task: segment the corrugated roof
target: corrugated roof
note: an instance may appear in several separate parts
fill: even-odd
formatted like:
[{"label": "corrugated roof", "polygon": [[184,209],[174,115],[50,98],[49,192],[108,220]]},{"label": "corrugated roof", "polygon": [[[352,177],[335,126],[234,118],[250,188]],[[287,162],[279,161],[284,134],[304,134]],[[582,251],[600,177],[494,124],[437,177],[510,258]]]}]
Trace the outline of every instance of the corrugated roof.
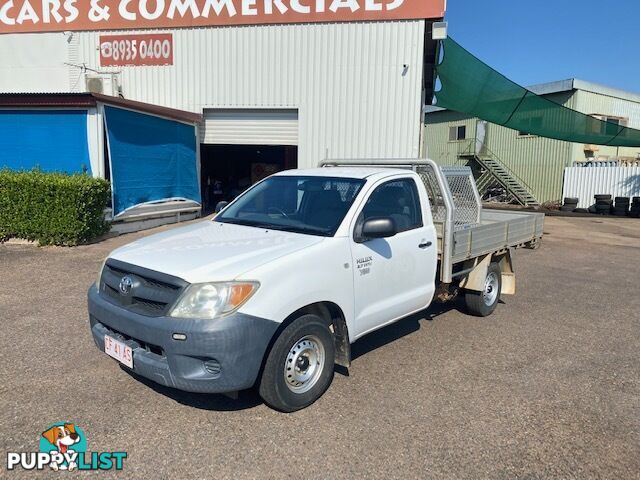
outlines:
[{"label": "corrugated roof", "polygon": [[45,107],[49,108],[60,107],[87,108],[96,107],[98,103],[125,108],[143,113],[167,118],[187,123],[196,124],[201,123],[202,115],[195,113],[122,98],[94,93],[0,93],[0,107]]},{"label": "corrugated roof", "polygon": [[[617,89],[603,85],[578,79],[569,79],[535,85],[527,87],[527,90],[541,96],[577,90],[585,91],[611,97],[638,103],[640,103],[640,94]],[[428,114],[448,110],[441,107],[426,104],[423,108],[423,112]]]},{"label": "corrugated roof", "polygon": [[538,95],[544,95],[576,90],[581,90],[634,102],[640,103],[640,94],[610,87],[603,85],[574,78],[570,79],[536,85],[528,87],[529,90]]}]

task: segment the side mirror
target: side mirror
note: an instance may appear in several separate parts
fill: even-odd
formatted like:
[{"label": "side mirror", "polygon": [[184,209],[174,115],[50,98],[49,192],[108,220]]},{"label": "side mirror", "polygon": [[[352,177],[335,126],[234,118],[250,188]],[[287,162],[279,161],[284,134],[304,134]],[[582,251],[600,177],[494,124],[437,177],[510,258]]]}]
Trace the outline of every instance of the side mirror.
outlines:
[{"label": "side mirror", "polygon": [[216,204],[215,211],[216,214],[223,210],[229,203],[230,202],[225,201],[221,201]]},{"label": "side mirror", "polygon": [[359,243],[372,239],[385,238],[392,237],[398,233],[396,224],[393,218],[389,217],[382,217],[378,218],[372,218],[365,221],[361,228],[361,231],[356,241]]}]

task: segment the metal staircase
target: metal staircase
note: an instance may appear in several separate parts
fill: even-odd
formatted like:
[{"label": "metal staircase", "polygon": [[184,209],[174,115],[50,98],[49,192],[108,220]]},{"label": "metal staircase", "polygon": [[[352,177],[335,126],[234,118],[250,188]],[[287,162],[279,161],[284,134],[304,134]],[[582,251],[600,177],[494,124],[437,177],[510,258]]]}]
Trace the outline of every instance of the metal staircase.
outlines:
[{"label": "metal staircase", "polygon": [[530,187],[512,171],[492,152],[485,146],[480,154],[475,153],[475,141],[470,143],[469,148],[459,154],[459,158],[467,162],[471,161],[476,162],[482,172],[476,181],[478,190],[482,198],[486,194],[489,189],[497,185],[505,189],[511,198],[520,205],[538,207],[539,203],[531,191]]}]

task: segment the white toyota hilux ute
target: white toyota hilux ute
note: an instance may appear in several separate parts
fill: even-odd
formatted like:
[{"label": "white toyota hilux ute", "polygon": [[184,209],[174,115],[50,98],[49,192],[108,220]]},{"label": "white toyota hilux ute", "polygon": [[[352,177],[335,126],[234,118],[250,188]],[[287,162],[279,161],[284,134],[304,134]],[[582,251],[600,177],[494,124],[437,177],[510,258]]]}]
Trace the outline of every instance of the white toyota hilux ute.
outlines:
[{"label": "white toyota hilux ute", "polygon": [[541,240],[544,215],[526,212],[483,210],[470,168],[441,168],[428,160],[398,160],[379,161],[351,160],[324,162],[319,169],[284,171],[259,182],[220,211],[214,218],[146,237],[113,251],[108,257],[87,297],[91,331],[97,347],[141,376],[170,387],[193,392],[228,393],[256,386],[267,404],[281,411],[294,411],[310,405],[326,391],[332,381],[335,364],[350,366],[350,345],[364,335],[428,307],[435,297],[442,302],[463,293],[470,313],[484,317],[494,311],[502,294],[516,293],[511,251],[518,247],[535,248]]}]

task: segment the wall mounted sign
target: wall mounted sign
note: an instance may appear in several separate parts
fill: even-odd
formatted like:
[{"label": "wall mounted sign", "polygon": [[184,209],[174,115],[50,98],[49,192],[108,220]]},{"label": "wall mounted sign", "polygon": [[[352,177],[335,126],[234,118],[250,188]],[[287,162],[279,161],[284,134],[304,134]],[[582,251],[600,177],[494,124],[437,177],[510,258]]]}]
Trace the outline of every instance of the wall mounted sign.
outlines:
[{"label": "wall mounted sign", "polygon": [[173,35],[169,33],[159,34],[100,35],[100,64],[103,67],[116,66],[148,66],[173,65]]},{"label": "wall mounted sign", "polygon": [[446,0],[0,0],[0,33],[102,30],[160,28],[289,23],[362,21],[442,18],[445,12]]}]

